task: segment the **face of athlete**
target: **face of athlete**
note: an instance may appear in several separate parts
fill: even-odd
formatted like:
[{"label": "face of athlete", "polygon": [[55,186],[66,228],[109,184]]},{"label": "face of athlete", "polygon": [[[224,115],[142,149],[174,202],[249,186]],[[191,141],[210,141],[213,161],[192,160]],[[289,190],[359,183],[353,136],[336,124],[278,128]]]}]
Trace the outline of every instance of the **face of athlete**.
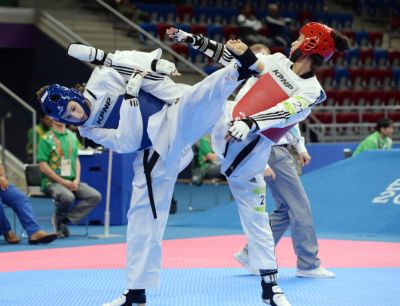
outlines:
[{"label": "face of athlete", "polygon": [[300,34],[300,35],[297,40],[293,41],[291,45],[290,53],[290,57],[296,49],[303,43],[304,39],[304,34]]},{"label": "face of athlete", "polygon": [[74,101],[69,101],[68,106],[67,104],[67,109],[64,114],[62,118],[72,124],[75,123],[81,123],[86,121],[87,120],[87,116],[84,111],[84,110],[80,104]]}]

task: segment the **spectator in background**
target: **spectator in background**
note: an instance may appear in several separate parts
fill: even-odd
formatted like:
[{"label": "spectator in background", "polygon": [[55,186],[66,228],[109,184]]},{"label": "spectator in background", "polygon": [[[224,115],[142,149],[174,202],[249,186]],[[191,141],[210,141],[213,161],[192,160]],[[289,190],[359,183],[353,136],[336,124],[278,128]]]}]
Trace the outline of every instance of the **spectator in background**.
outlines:
[{"label": "spectator in background", "polygon": [[11,227],[7,219],[4,211],[3,204],[13,209],[13,210],[18,217],[22,226],[29,236],[29,244],[49,243],[53,241],[58,237],[55,233],[49,234],[42,230],[40,228],[33,213],[32,208],[26,195],[17,189],[13,184],[9,184],[8,180],[5,174],[5,170],[0,160],[0,235],[4,235],[6,241],[11,244],[19,243],[21,239],[15,232],[11,230]]},{"label": "spectator in background", "polygon": [[249,4],[244,4],[241,8],[240,13],[237,18],[237,22],[240,32],[240,36],[242,41],[249,45],[256,44],[263,44],[269,46],[271,45],[271,41],[267,38],[262,35],[258,32],[261,29],[262,25],[261,21],[255,16],[251,7]]},{"label": "spectator in background", "polygon": [[210,136],[208,135],[201,138],[198,142],[197,148],[196,146],[194,151],[198,151],[194,158],[195,165],[193,170],[192,181],[193,185],[197,186],[201,185],[203,180],[206,176],[214,178],[221,176],[220,171],[221,167],[218,159],[217,154],[212,151]]},{"label": "spectator in background", "polygon": [[[43,174],[42,181],[42,189],[46,194],[55,199],[56,207],[55,218],[54,222],[56,226],[57,233],[60,238],[68,237],[70,234],[67,224],[70,222],[76,224],[90,212],[101,200],[101,194],[96,190],[85,183],[80,182],[80,175],[81,168],[78,156],[78,140],[75,134],[66,128],[65,124],[52,120],[52,127],[49,132],[44,135],[39,144],[38,155],[39,168]],[[80,200],[77,204],[73,205],[76,200]]]},{"label": "spectator in background", "polygon": [[[36,140],[38,146],[39,142],[39,141],[42,136],[49,130],[51,126],[51,122],[52,122],[50,117],[41,112],[40,118],[40,122],[36,125],[35,124],[34,130],[36,134]],[[28,163],[32,163],[33,161],[33,128],[28,129],[28,142],[26,146],[27,159]]]},{"label": "spectator in background", "polygon": [[289,47],[294,38],[291,31],[290,25],[293,21],[289,18],[284,18],[280,17],[279,12],[279,8],[277,4],[268,4],[268,14],[266,18],[266,25],[268,29],[273,37],[273,45],[276,46]]},{"label": "spectator in background", "polygon": [[393,121],[387,118],[381,118],[377,123],[375,132],[371,134],[360,143],[356,149],[353,154],[354,156],[365,150],[386,149],[391,149],[392,145],[392,140],[391,138],[393,134],[394,129],[393,128]]}]

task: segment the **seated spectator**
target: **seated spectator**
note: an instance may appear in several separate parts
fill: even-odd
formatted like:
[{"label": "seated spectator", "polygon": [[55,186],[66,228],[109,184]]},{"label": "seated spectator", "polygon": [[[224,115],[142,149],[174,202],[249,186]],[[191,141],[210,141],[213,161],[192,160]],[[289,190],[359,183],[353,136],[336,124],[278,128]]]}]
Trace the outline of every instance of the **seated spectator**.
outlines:
[{"label": "seated spectator", "polygon": [[294,39],[290,27],[292,20],[289,18],[284,18],[280,17],[279,12],[279,8],[277,4],[268,4],[268,14],[266,18],[266,25],[271,34],[273,38],[273,46],[289,47]]},{"label": "seated spectator", "polygon": [[11,230],[11,227],[6,217],[3,206],[4,203],[7,207],[11,207],[19,219],[22,226],[29,236],[29,244],[49,243],[53,241],[58,237],[55,233],[49,234],[42,230],[40,228],[35,218],[27,196],[17,189],[13,184],[9,184],[7,177],[5,175],[5,171],[3,165],[0,160],[0,199],[3,204],[1,204],[0,202],[0,235],[4,235],[6,241],[11,244],[19,243],[21,239],[15,232]]},{"label": "seated spectator", "polygon": [[[42,190],[55,200],[56,207],[54,224],[55,223],[58,236],[62,238],[68,237],[70,234],[67,224],[70,222],[76,224],[90,212],[101,200],[101,194],[96,190],[85,183],[80,182],[80,174],[81,168],[78,156],[78,140],[74,133],[67,129],[65,124],[57,122],[53,120],[51,129],[42,138],[39,144],[38,155],[39,168],[43,175],[42,180]],[[80,201],[75,205],[73,205],[76,200]]]},{"label": "seated spectator", "polygon": [[240,13],[237,18],[237,23],[239,27],[240,35],[241,40],[248,45],[256,44],[260,44],[271,45],[271,41],[267,38],[262,35],[258,32],[261,29],[262,25],[261,21],[258,20],[256,16],[255,16],[251,7],[249,4],[244,4],[241,8]]},{"label": "seated spectator", "polygon": [[[38,145],[40,138],[50,129],[51,125],[51,118],[43,113],[41,113],[40,117],[40,121],[36,126],[35,124],[34,130],[36,133],[36,139],[37,145]],[[33,130],[31,127],[28,131],[28,142],[26,146],[26,151],[28,164],[33,162]]]},{"label": "seated spectator", "polygon": [[393,134],[394,129],[393,128],[393,121],[387,118],[383,118],[378,121],[376,127],[376,131],[363,140],[358,146],[354,152],[353,156],[357,155],[361,152],[365,150],[388,149],[392,148],[392,140],[391,138]]},{"label": "seated spectator", "polygon": [[221,177],[220,170],[220,164],[218,160],[217,154],[212,151],[210,136],[203,136],[198,142],[197,150],[197,154],[195,154],[194,167],[192,177],[192,181],[193,185],[197,186],[201,185],[204,178],[207,177],[213,178],[217,177]]}]

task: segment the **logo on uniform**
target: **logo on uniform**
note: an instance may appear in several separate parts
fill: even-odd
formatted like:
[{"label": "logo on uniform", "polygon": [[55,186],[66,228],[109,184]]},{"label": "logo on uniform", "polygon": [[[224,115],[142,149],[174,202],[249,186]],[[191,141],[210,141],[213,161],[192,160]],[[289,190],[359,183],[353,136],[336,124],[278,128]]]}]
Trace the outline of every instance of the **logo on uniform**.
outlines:
[{"label": "logo on uniform", "polygon": [[96,122],[100,125],[104,119],[104,118],[110,107],[111,103],[111,99],[109,96],[106,101],[104,107],[102,109]]},{"label": "logo on uniform", "polygon": [[272,71],[272,72],[284,86],[290,89],[294,89],[294,86],[284,77],[282,73],[277,70],[279,69],[275,69],[273,70]]}]

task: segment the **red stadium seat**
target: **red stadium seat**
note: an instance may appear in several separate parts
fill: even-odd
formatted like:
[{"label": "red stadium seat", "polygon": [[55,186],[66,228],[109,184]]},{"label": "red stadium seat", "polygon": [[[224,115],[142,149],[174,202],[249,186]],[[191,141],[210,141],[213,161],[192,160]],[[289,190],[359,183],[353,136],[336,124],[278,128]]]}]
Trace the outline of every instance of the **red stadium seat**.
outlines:
[{"label": "red stadium seat", "polygon": [[342,113],[338,113],[336,117],[337,124],[338,123],[357,123],[360,121],[359,114],[354,112],[344,112]]},{"label": "red stadium seat", "polygon": [[360,52],[360,59],[361,65],[366,66],[372,66],[373,62],[373,49],[361,49]]},{"label": "red stadium seat", "polygon": [[334,70],[332,68],[328,67],[326,68],[322,68],[317,71],[317,77],[323,87],[328,87],[332,86],[334,74]]},{"label": "red stadium seat", "polygon": [[388,112],[388,117],[396,123],[400,123],[400,112],[395,110]]},{"label": "red stadium seat", "polygon": [[368,75],[367,71],[363,68],[350,68],[349,71],[350,78],[350,82],[352,87],[362,87],[365,83],[366,78],[367,80]]},{"label": "red stadium seat", "polygon": [[329,124],[333,123],[333,116],[331,112],[313,112],[314,116],[322,123],[325,124]]},{"label": "red stadium seat", "polygon": [[340,106],[344,106],[354,104],[354,90],[350,90],[342,90],[338,91],[337,96],[337,104]]},{"label": "red stadium seat", "polygon": [[193,9],[192,5],[187,4],[185,5],[177,5],[176,8],[177,16],[179,20],[179,22],[189,22],[192,20],[193,16]]},{"label": "red stadium seat", "polygon": [[[172,44],[171,47],[172,51],[173,50],[180,55],[186,58],[187,60],[189,57],[189,49],[188,45],[184,44]],[[177,60],[175,57],[175,61]]]},{"label": "red stadium seat", "polygon": [[166,32],[167,28],[168,29],[173,26],[170,24],[164,23],[161,23],[157,24],[157,34],[160,40],[163,41],[165,37],[166,38],[168,37],[165,32]]},{"label": "red stadium seat", "polygon": [[204,25],[197,24],[194,24],[190,25],[190,30],[192,34],[201,34],[205,36],[207,36],[207,27]]},{"label": "red stadium seat", "polygon": [[224,26],[223,30],[224,34],[224,38],[226,42],[227,41],[230,39],[235,39],[239,38],[239,29],[238,27],[233,25],[228,25],[230,26]]},{"label": "red stadium seat", "polygon": [[389,50],[388,53],[389,66],[393,67],[395,66],[399,66],[400,64],[400,51],[398,50]]},{"label": "red stadium seat", "polygon": [[371,96],[371,92],[367,90],[359,90],[353,92],[353,97],[354,105],[366,106],[374,104],[373,103],[373,96]]},{"label": "red stadium seat", "polygon": [[367,111],[362,114],[363,116],[363,122],[371,123],[375,123],[380,119],[385,117],[384,114],[384,112],[375,112]]},{"label": "red stadium seat", "polygon": [[332,90],[326,90],[326,93],[327,97],[326,101],[321,104],[323,105],[327,105],[332,106],[337,104],[338,98],[338,91],[336,90]]},{"label": "red stadium seat", "polygon": [[392,69],[390,68],[385,68],[381,69],[378,69],[373,72],[376,74],[377,87],[386,88],[387,88],[391,85],[392,75]]},{"label": "red stadium seat", "polygon": [[383,36],[383,32],[369,32],[369,42],[372,47],[380,47],[382,46]]}]

